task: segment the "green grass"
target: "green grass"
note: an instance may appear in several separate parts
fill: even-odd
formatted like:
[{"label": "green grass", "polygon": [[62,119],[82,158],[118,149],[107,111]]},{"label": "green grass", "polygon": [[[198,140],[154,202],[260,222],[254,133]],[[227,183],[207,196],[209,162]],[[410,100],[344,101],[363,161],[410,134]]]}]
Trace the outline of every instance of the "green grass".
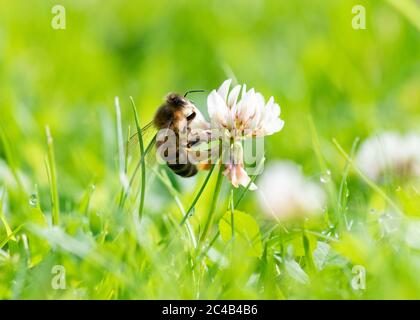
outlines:
[{"label": "green grass", "polygon": [[[334,0],[300,1],[210,1],[193,5],[186,1],[109,1],[62,1],[67,13],[67,29],[54,31],[50,26],[52,1],[36,0],[28,11],[26,1],[0,0],[0,271],[0,299],[386,299],[420,299],[420,226],[420,183],[417,179],[403,180],[391,175],[384,182],[373,182],[353,162],[360,144],[369,136],[390,130],[402,132],[417,130],[420,119],[419,8],[415,1]],[[285,129],[265,139],[265,166],[282,159],[298,163],[309,180],[321,184],[329,198],[321,215],[304,221],[280,222],[265,215],[257,200],[257,192],[244,188],[233,189],[217,165],[191,179],[176,177],[167,167],[156,162],[154,144],[156,137],[153,129],[144,130],[166,93],[205,89],[189,96],[205,114],[207,94],[229,76],[274,98],[281,106]],[[351,8],[362,3],[367,11],[367,30],[353,30]],[[353,267],[360,265],[366,269],[366,290],[352,289]],[[65,267],[66,290],[53,289],[53,266]],[[259,183],[259,176],[253,176],[251,182]]]},{"label": "green grass", "polygon": [[59,200],[57,182],[56,166],[55,161],[54,149],[53,140],[49,127],[47,125],[46,129],[47,145],[48,149],[47,158],[45,162],[48,178],[50,185],[51,205],[52,225],[58,225],[60,212],[59,205]]},{"label": "green grass", "polygon": [[[143,210],[145,197],[146,183],[146,170],[145,161],[141,161],[141,181],[140,202],[138,212],[138,213],[140,220],[143,214]],[[145,153],[143,141],[143,134],[140,125],[139,118],[134,101],[132,97],[130,97],[131,102],[133,109],[135,120],[137,130],[137,134],[139,141],[140,156],[142,160],[143,159],[145,158]]]}]

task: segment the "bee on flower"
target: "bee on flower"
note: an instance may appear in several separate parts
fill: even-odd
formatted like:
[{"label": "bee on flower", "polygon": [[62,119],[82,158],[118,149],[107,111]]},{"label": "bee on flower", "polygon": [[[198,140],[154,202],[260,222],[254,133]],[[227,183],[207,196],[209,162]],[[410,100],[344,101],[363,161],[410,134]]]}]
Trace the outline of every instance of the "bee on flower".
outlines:
[{"label": "bee on flower", "polygon": [[257,158],[263,158],[263,137],[274,134],[283,128],[284,122],[280,117],[281,109],[272,96],[266,101],[262,94],[253,89],[247,90],[246,85],[237,85],[230,89],[232,80],[228,79],[217,89],[210,92],[207,98],[207,107],[210,118],[208,122],[191,101],[177,94],[169,94],[165,103],[158,109],[154,121],[155,126],[160,129],[156,139],[159,157],[163,159],[176,174],[186,177],[194,176],[198,170],[209,169],[220,157],[223,167],[223,173],[235,188],[240,186],[248,187],[252,190],[256,189],[255,183],[250,184],[251,180],[245,168],[246,161],[244,146],[250,146],[245,143],[253,138],[257,141]]}]

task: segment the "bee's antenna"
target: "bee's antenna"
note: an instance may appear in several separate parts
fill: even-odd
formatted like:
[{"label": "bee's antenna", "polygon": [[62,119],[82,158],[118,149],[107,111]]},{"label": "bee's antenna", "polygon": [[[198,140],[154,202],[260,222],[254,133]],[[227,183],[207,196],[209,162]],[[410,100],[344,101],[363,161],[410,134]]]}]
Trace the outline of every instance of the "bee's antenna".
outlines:
[{"label": "bee's antenna", "polygon": [[198,90],[190,90],[185,93],[184,96],[185,98],[188,94],[192,93],[199,92],[205,92],[205,90],[200,89]]}]

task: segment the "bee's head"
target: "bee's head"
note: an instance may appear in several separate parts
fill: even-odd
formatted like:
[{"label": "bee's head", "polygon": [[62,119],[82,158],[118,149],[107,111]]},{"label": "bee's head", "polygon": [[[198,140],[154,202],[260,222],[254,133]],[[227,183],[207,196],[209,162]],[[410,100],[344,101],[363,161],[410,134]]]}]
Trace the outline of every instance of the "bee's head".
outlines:
[{"label": "bee's head", "polygon": [[176,107],[182,107],[189,102],[188,101],[188,100],[180,95],[176,93],[169,93],[166,98],[166,102],[170,105]]},{"label": "bee's head", "polygon": [[182,111],[183,114],[189,123],[191,121],[195,118],[196,114],[196,108],[192,102],[186,98],[181,96],[181,95],[175,93],[171,93],[167,96],[166,100],[168,104],[177,109]]}]

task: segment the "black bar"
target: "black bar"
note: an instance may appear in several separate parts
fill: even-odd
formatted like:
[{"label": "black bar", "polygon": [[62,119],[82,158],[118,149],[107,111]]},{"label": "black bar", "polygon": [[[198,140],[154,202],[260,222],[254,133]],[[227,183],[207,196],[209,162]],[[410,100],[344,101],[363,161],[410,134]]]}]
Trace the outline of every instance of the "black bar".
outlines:
[{"label": "black bar", "polygon": [[2,300],[0,304],[0,313],[10,308],[9,311],[21,313],[26,311],[33,317],[37,315],[44,317],[49,315],[55,319],[61,319],[63,315],[76,319],[83,318],[90,314],[96,318],[114,316],[120,319],[129,317],[134,320],[141,319],[268,319],[287,319],[294,320],[306,316],[311,317],[334,318],[339,319],[343,316],[361,319],[366,314],[364,309],[371,308],[377,316],[382,313],[389,315],[400,310],[407,312],[410,305],[416,311],[420,306],[419,301],[379,301],[357,300],[347,301],[339,300],[331,301],[323,300],[319,301],[311,300],[298,301],[294,300],[283,301],[275,300],[145,300],[137,300],[129,301],[125,300],[109,301],[94,300],[90,301],[72,301],[68,300],[52,301],[21,300],[6,301]]}]

